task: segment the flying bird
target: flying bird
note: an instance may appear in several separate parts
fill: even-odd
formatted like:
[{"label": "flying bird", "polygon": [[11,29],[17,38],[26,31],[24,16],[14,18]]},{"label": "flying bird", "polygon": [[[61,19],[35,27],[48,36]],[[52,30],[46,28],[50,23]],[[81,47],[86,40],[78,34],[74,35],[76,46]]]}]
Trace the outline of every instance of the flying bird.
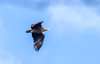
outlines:
[{"label": "flying bird", "polygon": [[34,42],[34,47],[36,51],[40,51],[39,50],[41,47],[43,43],[45,36],[42,32],[49,30],[48,28],[43,28],[41,24],[45,21],[41,21],[37,23],[31,25],[31,30],[27,30],[26,33],[32,33],[32,35]]}]

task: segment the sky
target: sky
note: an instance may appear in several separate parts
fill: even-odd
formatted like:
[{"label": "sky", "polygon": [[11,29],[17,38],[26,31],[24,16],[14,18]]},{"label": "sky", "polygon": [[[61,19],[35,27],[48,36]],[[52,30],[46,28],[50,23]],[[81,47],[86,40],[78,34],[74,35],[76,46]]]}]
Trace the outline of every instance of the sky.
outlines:
[{"label": "sky", "polygon": [[[100,0],[0,0],[0,64],[100,64]],[[49,31],[44,32],[45,36],[44,42],[42,46],[38,52],[36,52],[33,48],[33,40],[31,34],[27,34],[26,31],[27,30],[31,29],[30,26],[34,23],[38,22],[40,21],[44,21],[42,25],[43,27],[48,28],[49,28]]]}]

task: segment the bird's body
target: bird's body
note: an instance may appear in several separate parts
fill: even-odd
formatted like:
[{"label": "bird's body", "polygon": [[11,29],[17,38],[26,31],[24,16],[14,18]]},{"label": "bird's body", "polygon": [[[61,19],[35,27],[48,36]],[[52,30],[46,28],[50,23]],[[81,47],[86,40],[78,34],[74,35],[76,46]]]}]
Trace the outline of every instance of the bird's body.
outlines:
[{"label": "bird's body", "polygon": [[50,29],[46,28],[44,28],[40,25],[44,22],[42,21],[31,25],[31,29],[33,30],[27,30],[26,33],[32,33],[32,36],[35,44],[34,45],[35,50],[38,51],[39,51],[39,50],[43,43],[45,35],[41,32],[43,32]]}]

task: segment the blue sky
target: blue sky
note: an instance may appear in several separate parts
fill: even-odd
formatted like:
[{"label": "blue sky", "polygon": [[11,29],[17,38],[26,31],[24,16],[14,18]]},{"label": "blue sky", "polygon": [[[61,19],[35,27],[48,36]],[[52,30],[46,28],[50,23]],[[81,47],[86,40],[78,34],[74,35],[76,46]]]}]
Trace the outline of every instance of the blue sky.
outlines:
[{"label": "blue sky", "polygon": [[[100,64],[100,1],[98,0],[47,0],[49,1],[43,0],[39,0],[35,1],[31,0],[0,0],[0,64]],[[45,36],[45,39],[43,45],[39,51],[40,52],[36,52],[33,48],[33,40],[31,34],[29,34],[25,33],[26,30],[31,29],[30,26],[31,24],[44,20],[43,27],[51,29],[48,31],[44,32]]]}]

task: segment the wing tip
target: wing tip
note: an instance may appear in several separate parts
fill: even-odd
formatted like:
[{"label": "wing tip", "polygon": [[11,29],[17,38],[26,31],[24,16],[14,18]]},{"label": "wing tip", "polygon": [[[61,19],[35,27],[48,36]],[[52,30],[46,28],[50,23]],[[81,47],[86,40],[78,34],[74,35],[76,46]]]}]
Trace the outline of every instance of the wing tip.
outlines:
[{"label": "wing tip", "polygon": [[38,53],[39,50],[35,48],[35,52],[36,50]]},{"label": "wing tip", "polygon": [[40,21],[40,23],[43,23],[45,21]]}]

